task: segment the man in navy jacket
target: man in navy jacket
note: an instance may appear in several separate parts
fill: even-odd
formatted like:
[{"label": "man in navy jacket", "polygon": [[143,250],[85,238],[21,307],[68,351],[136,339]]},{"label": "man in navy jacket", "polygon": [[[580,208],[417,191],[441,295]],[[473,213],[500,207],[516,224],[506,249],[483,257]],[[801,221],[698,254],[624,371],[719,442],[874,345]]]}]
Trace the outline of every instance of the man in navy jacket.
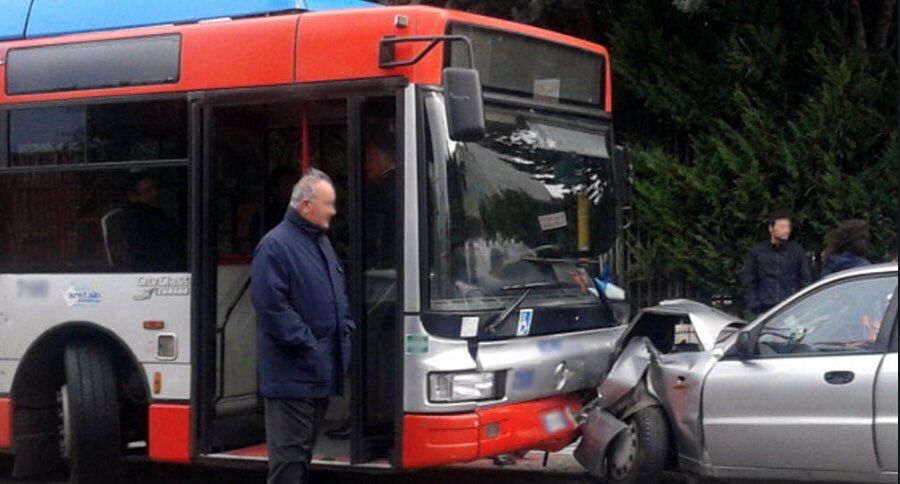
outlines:
[{"label": "man in navy jacket", "polygon": [[317,170],[312,170],[296,185],[284,220],[261,240],[255,251],[252,266],[252,300],[258,316],[259,377],[261,393],[265,400],[267,442],[269,453],[269,483],[308,483],[308,469],[318,432],[324,417],[329,397],[342,395],[344,378],[351,358],[350,336],[355,327],[350,318],[343,269],[327,235],[331,220],[335,214],[336,192],[328,176]]}]

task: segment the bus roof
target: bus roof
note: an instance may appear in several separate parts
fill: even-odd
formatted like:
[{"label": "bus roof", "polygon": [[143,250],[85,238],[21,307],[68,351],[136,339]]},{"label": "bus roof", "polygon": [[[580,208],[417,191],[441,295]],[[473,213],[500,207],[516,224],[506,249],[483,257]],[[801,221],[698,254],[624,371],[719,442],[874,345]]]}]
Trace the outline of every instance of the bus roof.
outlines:
[{"label": "bus roof", "polygon": [[[379,67],[379,44],[385,37],[436,36],[446,34],[450,23],[462,23],[521,35],[571,47],[604,58],[604,107],[611,112],[611,71],[607,50],[602,46],[577,38],[530,26],[452,10],[420,6],[383,7],[358,0],[193,0],[201,3],[246,4],[300,4],[327,9],[320,12],[288,12],[222,21],[171,24],[0,41],[0,105],[41,103],[46,101],[202,91],[382,78],[401,77],[412,83],[441,84],[445,49],[435,49],[416,65],[389,69]],[[149,66],[145,59],[159,61],[161,68],[146,79],[117,78],[131,66],[142,75]],[[425,45],[402,44],[397,46],[397,58],[412,59]],[[43,2],[62,4],[72,0],[27,0],[36,4]],[[193,3],[180,0],[165,0],[173,5]],[[363,4],[373,6],[365,9],[351,8]],[[79,75],[91,78],[82,85]],[[118,0],[130,4],[141,0]],[[39,88],[42,82],[49,83],[46,89]],[[14,4],[22,0],[4,0]],[[0,19],[0,27],[9,22]],[[17,78],[19,89],[12,84]]]},{"label": "bus roof", "polygon": [[0,17],[0,40],[40,37],[97,31],[193,22],[221,18],[243,17],[290,11],[328,11],[374,7],[378,5],[362,0],[158,0],[151,2],[139,0],[5,0]]}]

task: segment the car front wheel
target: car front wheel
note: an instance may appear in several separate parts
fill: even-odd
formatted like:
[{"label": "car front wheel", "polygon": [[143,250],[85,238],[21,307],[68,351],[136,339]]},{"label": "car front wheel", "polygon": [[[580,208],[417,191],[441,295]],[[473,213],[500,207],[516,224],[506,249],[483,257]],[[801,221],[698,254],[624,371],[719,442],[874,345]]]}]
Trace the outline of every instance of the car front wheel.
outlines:
[{"label": "car front wheel", "polygon": [[668,456],[669,436],[669,429],[666,415],[660,407],[655,406],[640,410],[625,421],[628,427],[613,440],[607,453],[607,482],[617,484],[633,484],[659,482],[665,469]]}]

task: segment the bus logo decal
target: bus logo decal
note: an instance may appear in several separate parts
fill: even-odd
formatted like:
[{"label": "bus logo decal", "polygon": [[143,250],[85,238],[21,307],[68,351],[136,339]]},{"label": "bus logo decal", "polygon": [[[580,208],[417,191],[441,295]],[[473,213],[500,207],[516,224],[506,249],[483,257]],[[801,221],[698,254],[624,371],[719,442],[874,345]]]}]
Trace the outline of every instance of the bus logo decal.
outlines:
[{"label": "bus logo decal", "polygon": [[92,307],[98,305],[101,301],[101,294],[89,286],[72,284],[63,292],[63,298],[67,306],[72,307]]},{"label": "bus logo decal", "polygon": [[138,279],[137,286],[141,292],[133,296],[134,301],[145,301],[151,299],[154,295],[163,297],[178,296],[189,296],[191,293],[191,278],[188,276],[163,276],[159,277],[153,276],[146,276]]},{"label": "bus logo decal", "polygon": [[517,330],[517,336],[521,337],[524,336],[528,336],[530,333],[533,320],[533,309],[525,309],[520,311],[519,316],[519,322]]}]

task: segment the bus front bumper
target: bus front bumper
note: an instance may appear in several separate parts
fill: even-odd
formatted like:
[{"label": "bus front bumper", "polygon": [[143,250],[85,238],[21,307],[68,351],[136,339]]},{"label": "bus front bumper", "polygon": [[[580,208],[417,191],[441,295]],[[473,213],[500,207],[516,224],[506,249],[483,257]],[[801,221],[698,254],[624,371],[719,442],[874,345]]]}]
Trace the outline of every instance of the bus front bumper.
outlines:
[{"label": "bus front bumper", "polygon": [[463,414],[443,415],[421,415],[409,414],[404,417],[403,440],[403,468],[410,469],[468,462],[526,450],[541,450],[553,452],[561,450],[573,442],[579,436],[575,417],[582,409],[581,400],[575,395],[566,395],[522,403],[500,406]]}]

